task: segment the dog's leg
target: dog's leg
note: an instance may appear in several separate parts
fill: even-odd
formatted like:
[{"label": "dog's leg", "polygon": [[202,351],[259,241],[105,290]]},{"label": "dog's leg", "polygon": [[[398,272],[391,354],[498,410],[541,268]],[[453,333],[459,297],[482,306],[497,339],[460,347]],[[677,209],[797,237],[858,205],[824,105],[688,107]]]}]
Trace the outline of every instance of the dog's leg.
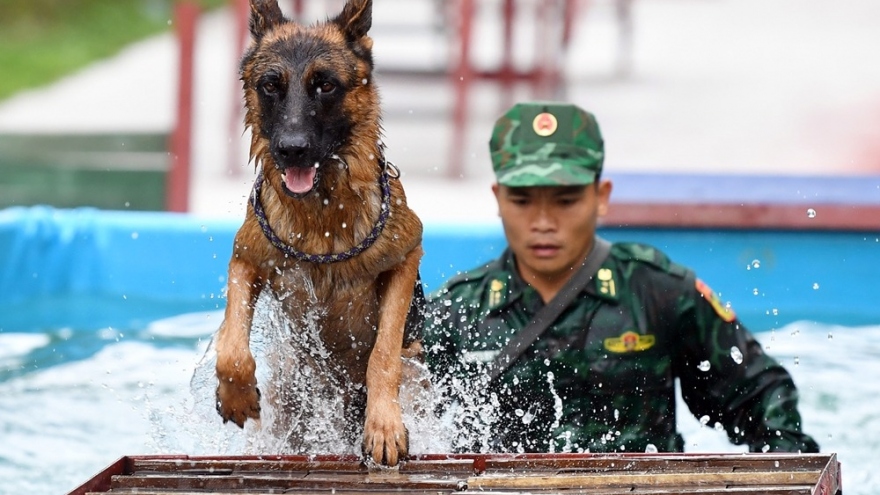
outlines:
[{"label": "dog's leg", "polygon": [[259,419],[260,409],[260,393],[256,386],[255,361],[249,349],[249,337],[256,300],[262,287],[256,269],[246,262],[233,258],[229,265],[227,303],[224,320],[219,329],[216,340],[217,362],[216,371],[219,382],[217,392],[217,410],[225,422],[232,421],[242,428],[247,418]]},{"label": "dog's leg", "polygon": [[363,453],[378,463],[393,466],[408,453],[408,433],[403,423],[399,401],[399,391],[401,379],[401,361],[404,326],[411,302],[414,285],[417,279],[422,249],[418,246],[408,254],[403,262],[392,270],[383,274],[379,281],[379,322],[377,338],[368,362],[366,381],[367,389],[367,401],[364,431]]}]

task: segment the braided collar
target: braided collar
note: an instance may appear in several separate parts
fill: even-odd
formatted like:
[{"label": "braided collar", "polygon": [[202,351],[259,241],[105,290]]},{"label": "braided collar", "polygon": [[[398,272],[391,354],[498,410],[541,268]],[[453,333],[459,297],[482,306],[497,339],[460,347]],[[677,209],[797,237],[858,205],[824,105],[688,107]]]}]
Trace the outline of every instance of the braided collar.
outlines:
[{"label": "braided collar", "polygon": [[379,218],[370,233],[359,243],[348,250],[340,253],[322,254],[311,254],[300,251],[289,245],[279,238],[270,225],[262,205],[260,198],[264,177],[261,169],[255,181],[252,196],[252,201],[256,217],[263,233],[273,246],[283,252],[286,256],[311,263],[326,264],[347,260],[360,254],[374,244],[384,228],[390,213],[390,204],[389,169],[393,171],[394,177],[399,177],[399,171],[392,163],[385,160],[383,155],[380,159],[382,167],[379,179],[379,183],[382,193]]}]

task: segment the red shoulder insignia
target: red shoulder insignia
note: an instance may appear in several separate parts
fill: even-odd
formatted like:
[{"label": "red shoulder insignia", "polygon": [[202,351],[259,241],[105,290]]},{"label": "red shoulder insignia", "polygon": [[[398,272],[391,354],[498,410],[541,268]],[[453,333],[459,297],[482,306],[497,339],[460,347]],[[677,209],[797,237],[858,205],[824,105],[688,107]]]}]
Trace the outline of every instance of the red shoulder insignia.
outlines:
[{"label": "red shoulder insignia", "polygon": [[698,278],[697,277],[695,285],[696,289],[713,308],[720,318],[726,322],[731,322],[735,320],[736,316],[732,308],[722,304],[717,296],[708,285]]}]

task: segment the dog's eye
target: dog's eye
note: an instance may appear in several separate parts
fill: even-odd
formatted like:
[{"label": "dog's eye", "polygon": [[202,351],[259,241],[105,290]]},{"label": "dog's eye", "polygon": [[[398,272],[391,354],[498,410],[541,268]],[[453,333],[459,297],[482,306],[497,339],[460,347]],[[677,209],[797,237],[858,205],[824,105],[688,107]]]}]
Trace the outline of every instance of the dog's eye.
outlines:
[{"label": "dog's eye", "polygon": [[269,94],[274,94],[278,92],[279,88],[277,83],[273,81],[266,81],[261,84],[261,88],[264,93]]},{"label": "dog's eye", "polygon": [[318,84],[317,90],[319,94],[326,94],[330,93],[334,91],[337,86],[332,83],[326,81]]}]

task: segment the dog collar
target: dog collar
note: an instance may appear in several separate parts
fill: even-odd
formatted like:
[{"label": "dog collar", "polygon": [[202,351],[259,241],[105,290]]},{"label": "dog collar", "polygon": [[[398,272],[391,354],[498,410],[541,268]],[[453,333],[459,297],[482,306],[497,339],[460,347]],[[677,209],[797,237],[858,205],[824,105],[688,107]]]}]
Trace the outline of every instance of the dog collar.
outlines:
[{"label": "dog collar", "polygon": [[256,217],[264,234],[271,244],[288,256],[299,260],[313,263],[326,264],[347,260],[358,255],[373,245],[384,228],[390,213],[390,205],[389,168],[395,173],[395,177],[399,176],[399,171],[392,163],[385,160],[383,155],[381,159],[383,166],[379,179],[379,183],[382,193],[379,218],[370,233],[360,243],[348,250],[340,253],[326,254],[311,254],[300,251],[281,240],[270,226],[261,202],[260,198],[264,177],[261,169],[254,184],[252,201]]}]

